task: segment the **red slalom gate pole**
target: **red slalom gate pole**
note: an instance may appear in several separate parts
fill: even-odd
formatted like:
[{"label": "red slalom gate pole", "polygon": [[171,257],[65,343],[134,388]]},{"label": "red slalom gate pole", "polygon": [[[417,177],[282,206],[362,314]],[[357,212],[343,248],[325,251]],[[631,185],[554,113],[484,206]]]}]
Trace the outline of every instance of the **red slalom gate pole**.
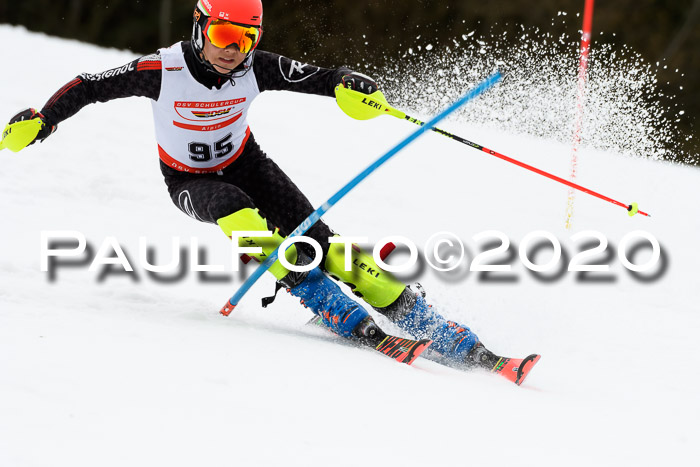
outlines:
[{"label": "red slalom gate pole", "polygon": [[[568,186],[573,189],[583,192],[626,209],[631,217],[637,213],[651,218],[651,215],[638,209],[637,202],[627,205],[597,192],[527,164],[497,152],[453,134],[437,128],[433,127],[432,131],[439,133],[445,136],[506,161]],[[424,122],[407,115],[404,118],[414,124],[424,125]]]},{"label": "red slalom gate pole", "polygon": [[[577,159],[579,146],[581,139],[581,130],[583,119],[584,102],[586,83],[586,76],[588,65],[588,58],[590,47],[594,4],[594,0],[585,0],[582,33],[578,79],[576,112],[573,135],[570,180],[575,180],[577,173],[578,160]],[[571,229],[571,219],[573,215],[574,192],[571,188],[568,193],[566,228]]]}]

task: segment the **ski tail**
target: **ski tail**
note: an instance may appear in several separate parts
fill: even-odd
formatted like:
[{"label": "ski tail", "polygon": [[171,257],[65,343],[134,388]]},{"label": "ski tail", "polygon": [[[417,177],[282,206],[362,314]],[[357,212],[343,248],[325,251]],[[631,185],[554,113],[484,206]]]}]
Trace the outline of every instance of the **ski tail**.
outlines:
[{"label": "ski tail", "polygon": [[411,365],[419,355],[428,348],[433,340],[425,339],[416,341],[388,335],[374,348],[378,351],[402,363]]},{"label": "ski tail", "polygon": [[537,354],[533,354],[521,359],[517,359],[501,357],[491,371],[503,376],[517,385],[521,385],[524,381],[536,363],[540,360],[541,356]]}]

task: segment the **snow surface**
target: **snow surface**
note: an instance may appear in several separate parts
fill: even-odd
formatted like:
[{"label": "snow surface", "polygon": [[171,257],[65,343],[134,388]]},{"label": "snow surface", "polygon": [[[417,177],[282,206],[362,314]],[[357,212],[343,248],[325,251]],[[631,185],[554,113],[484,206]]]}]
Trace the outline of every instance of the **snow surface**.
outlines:
[{"label": "snow surface", "polygon": [[[247,465],[376,465],[389,460],[401,465],[693,465],[699,451],[698,343],[700,283],[698,250],[700,170],[582,149],[578,182],[624,202],[636,201],[654,217],[628,217],[623,209],[579,193],[572,232],[564,230],[567,188],[435,134],[426,135],[371,176],[327,215],[327,221],[338,233],[367,236],[371,245],[387,235],[404,235],[421,247],[435,231],[454,231],[465,243],[470,257],[481,245],[471,237],[492,228],[504,232],[515,247],[530,231],[545,230],[557,237],[570,256],[577,251],[570,237],[575,231],[598,230],[610,240],[610,281],[581,282],[571,271],[550,282],[538,280],[515,257],[511,282],[485,282],[463,268],[450,276],[427,268],[408,279],[422,281],[430,298],[448,317],[469,325],[493,351],[515,357],[540,352],[544,357],[521,388],[488,373],[463,373],[421,358],[411,368],[344,342],[321,329],[304,326],[312,314],[284,293],[270,308],[261,310],[258,299],[271,293],[273,280],[260,280],[229,319],[217,313],[242,280],[236,272],[218,282],[202,281],[193,271],[171,284],[156,281],[138,264],[138,238],[145,235],[161,263],[170,256],[172,237],[197,238],[209,262],[231,267],[229,242],[214,226],[195,222],[173,207],[160,175],[148,100],[130,99],[86,107],[47,141],[16,154],[3,150],[0,194],[2,259],[0,263],[0,466]],[[250,123],[260,143],[317,206],[414,127],[395,119],[352,122],[327,98],[271,92],[259,97],[251,110]],[[128,62],[134,55],[0,26],[1,121],[29,105],[40,107],[53,92],[80,72],[97,72]],[[137,272],[100,278],[86,267],[59,268],[54,282],[39,268],[41,230],[78,230],[96,250],[111,235],[122,245]],[[569,152],[567,145],[448,121],[443,128],[557,174],[568,174]],[[614,254],[624,234],[644,229],[660,240],[666,271],[648,282],[635,280]],[[644,249],[634,261],[641,264],[650,253]],[[545,263],[552,253],[545,251],[535,261]]]}]

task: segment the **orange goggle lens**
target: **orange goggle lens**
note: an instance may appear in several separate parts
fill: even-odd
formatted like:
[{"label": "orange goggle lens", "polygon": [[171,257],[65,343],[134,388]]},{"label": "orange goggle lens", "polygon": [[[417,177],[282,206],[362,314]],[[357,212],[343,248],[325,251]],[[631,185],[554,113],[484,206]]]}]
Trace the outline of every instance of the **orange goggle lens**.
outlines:
[{"label": "orange goggle lens", "polygon": [[211,21],[206,30],[206,34],[212,44],[219,48],[224,48],[236,44],[241,53],[248,53],[256,46],[260,36],[260,30],[255,27],[238,25],[227,21],[218,20]]}]

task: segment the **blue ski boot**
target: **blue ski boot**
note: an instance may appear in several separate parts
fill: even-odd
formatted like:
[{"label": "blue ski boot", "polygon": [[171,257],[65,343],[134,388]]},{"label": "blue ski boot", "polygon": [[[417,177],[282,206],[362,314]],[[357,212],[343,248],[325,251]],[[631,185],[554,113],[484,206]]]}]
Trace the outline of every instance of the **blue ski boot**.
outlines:
[{"label": "blue ski boot", "polygon": [[430,349],[439,353],[452,364],[471,366],[477,365],[484,356],[484,351],[489,353],[479,342],[478,338],[468,327],[446,319],[427,303],[423,295],[415,293],[407,287],[394,303],[387,307],[376,310],[385,315],[404,331],[418,339],[428,338],[434,341]]},{"label": "blue ski boot", "polygon": [[345,294],[338,285],[334,282],[318,267],[308,272],[291,272],[285,277],[279,281],[293,296],[299,297],[302,305],[309,308],[323,320],[324,324],[337,334],[344,337],[376,337],[385,336],[365,309]]}]

